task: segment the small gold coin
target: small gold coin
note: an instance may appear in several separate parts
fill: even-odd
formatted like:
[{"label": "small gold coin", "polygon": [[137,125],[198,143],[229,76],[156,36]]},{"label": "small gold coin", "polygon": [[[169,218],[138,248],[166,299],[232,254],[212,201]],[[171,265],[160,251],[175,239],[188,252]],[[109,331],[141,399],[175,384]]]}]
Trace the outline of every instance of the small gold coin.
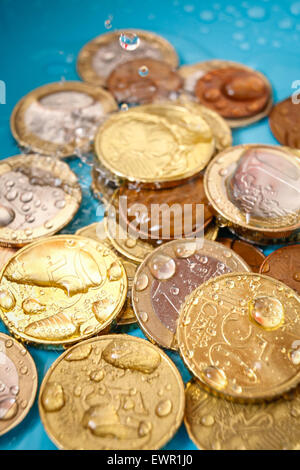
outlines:
[{"label": "small gold coin", "polygon": [[90,337],[106,329],[119,314],[124,304],[127,293],[127,278],[125,269],[119,258],[106,246],[90,239],[71,235],[62,235],[44,239],[34,243],[17,252],[2,271],[0,279],[0,314],[2,319],[12,333],[23,340],[38,345],[61,347]]},{"label": "small gold coin", "polygon": [[185,393],[186,397],[186,406],[184,419],[186,428],[191,439],[200,450],[300,450],[300,429],[299,425],[300,409],[300,391],[288,399],[277,400],[270,403],[250,404],[242,404],[229,402],[206,393],[196,381],[192,381],[187,384]]},{"label": "small gold coin", "polygon": [[215,142],[210,128],[203,118],[180,106],[165,104],[153,104],[146,107],[146,112],[143,111],[143,107],[136,107],[125,112],[120,112],[108,118],[98,131],[95,141],[95,149],[98,158],[103,165],[115,174],[130,181],[152,184],[159,183],[166,186],[193,176],[202,170],[207,164],[215,151]]},{"label": "small gold coin", "polygon": [[47,372],[41,387],[39,399],[39,409],[42,422],[50,438],[61,449],[99,450],[104,449],[113,450],[158,449],[164,446],[173,436],[182,422],[184,411],[184,386],[179,372],[168,356],[149,342],[132,336],[119,334],[98,337],[79,343],[60,356]]},{"label": "small gold coin", "polygon": [[69,81],[47,84],[32,91],[20,100],[14,108],[11,118],[11,129],[14,137],[22,147],[27,147],[34,151],[48,155],[54,155],[58,157],[65,157],[73,155],[77,151],[87,151],[90,147],[90,141],[94,139],[95,134],[107,113],[117,110],[117,105],[112,95],[103,89],[94,87],[85,83]]},{"label": "small gold coin", "polygon": [[[85,45],[80,52],[78,58],[77,67],[78,73],[84,81],[99,86],[105,86],[107,79],[111,72],[121,64],[131,60],[145,57],[166,62],[175,69],[179,60],[176,52],[172,45],[164,38],[151,32],[133,29],[128,30],[116,31],[100,35]],[[120,44],[120,34],[127,35],[129,39],[136,39],[137,46],[135,50],[124,50]]]},{"label": "small gold coin", "polygon": [[25,417],[32,406],[35,399],[37,389],[38,379],[36,368],[33,359],[23,345],[7,335],[0,333],[0,436],[6,433],[19,424]]},{"label": "small gold coin", "polygon": [[0,161],[0,245],[14,247],[23,246],[43,237],[52,235],[60,230],[70,222],[79,208],[81,201],[81,190],[77,177],[66,163],[52,157],[48,157],[35,154],[21,154],[7,159]]},{"label": "small gold coin", "polygon": [[204,387],[229,399],[244,400],[270,400],[283,394],[296,387],[300,379],[300,334],[299,316],[300,298],[293,290],[282,283],[269,277],[253,273],[231,273],[208,281],[196,289],[185,301],[182,307],[177,328],[177,336],[180,352],[186,365]]}]

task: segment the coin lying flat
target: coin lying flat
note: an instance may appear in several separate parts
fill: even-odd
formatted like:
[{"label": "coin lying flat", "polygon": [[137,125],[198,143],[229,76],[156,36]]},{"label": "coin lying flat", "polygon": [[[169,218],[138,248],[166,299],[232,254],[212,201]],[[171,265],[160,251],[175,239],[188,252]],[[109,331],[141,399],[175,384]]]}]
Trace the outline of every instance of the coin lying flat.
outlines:
[{"label": "coin lying flat", "polygon": [[179,92],[182,87],[182,78],[170,65],[165,62],[147,58],[140,58],[123,63],[113,70],[107,80],[107,87],[118,102],[138,104],[150,103],[156,100],[165,98],[166,99],[173,93]]},{"label": "coin lying flat", "polygon": [[[178,56],[172,45],[165,39],[151,32],[131,29],[124,31],[116,31],[104,34],[94,39],[85,45],[78,56],[77,68],[78,72],[82,79],[90,83],[97,85],[105,86],[107,78],[113,70],[122,64],[130,60],[141,58],[154,59],[166,62],[172,67],[176,68],[178,64]],[[138,41],[138,47],[134,50],[124,50],[120,45],[119,38],[122,33],[131,38],[134,34]]]},{"label": "coin lying flat", "polygon": [[260,268],[260,273],[262,273],[279,280],[295,290],[300,295],[300,244],[297,245],[290,245],[281,248],[273,252],[265,259]]},{"label": "coin lying flat", "polygon": [[289,399],[281,399],[270,403],[250,404],[243,405],[218,398],[206,393],[197,382],[188,382],[185,393],[186,397],[185,425],[190,437],[198,448],[204,450],[300,450],[300,430],[299,426],[300,406],[300,393]]},{"label": "coin lying flat", "polygon": [[261,264],[265,261],[265,256],[261,250],[250,244],[242,240],[227,238],[219,238],[218,242],[223,244],[234,251],[245,260],[250,267],[252,272],[261,272],[260,270]]},{"label": "coin lying flat", "polygon": [[269,117],[269,124],[272,132],[274,136],[281,144],[294,148],[300,149],[300,139],[299,135],[300,119],[300,108],[297,103],[293,103],[291,96],[275,105],[272,110]]},{"label": "coin lying flat", "polygon": [[47,84],[32,91],[20,100],[14,108],[11,118],[11,129],[14,137],[22,147],[27,147],[34,151],[49,155],[55,155],[59,157],[71,156],[77,151],[88,150],[98,128],[106,115],[111,112],[117,110],[117,105],[112,95],[103,89],[79,82],[70,81]]},{"label": "coin lying flat", "polygon": [[151,184],[160,183],[166,186],[171,183],[178,182],[195,175],[203,169],[213,155],[215,148],[215,143],[210,128],[202,118],[181,107],[163,105],[153,105],[153,112],[139,112],[139,106],[129,110],[109,117],[99,130],[95,140],[95,149],[98,158],[103,165],[115,174],[127,180]]},{"label": "coin lying flat", "polygon": [[127,258],[123,255],[117,252],[112,244],[109,239],[106,233],[104,228],[105,220],[94,223],[88,226],[82,228],[77,231],[76,234],[77,235],[92,239],[101,243],[108,247],[111,250],[120,258],[124,266],[127,275],[128,283],[128,289],[127,298],[125,302],[124,306],[117,320],[117,324],[120,325],[131,324],[136,322],[136,318],[131,305],[131,290],[133,283],[134,276],[138,265],[131,260]]},{"label": "coin lying flat", "polygon": [[299,318],[300,298],[293,290],[277,280],[255,273],[231,273],[208,281],[193,291],[182,307],[177,329],[177,336],[180,352],[186,365],[204,387],[229,399],[244,400],[270,400],[283,394],[296,387],[300,379],[300,327]]},{"label": "coin lying flat", "polygon": [[32,242],[42,237],[49,236],[59,231],[71,221],[79,208],[81,201],[81,190],[77,177],[71,170],[68,165],[60,160],[35,154],[22,154],[0,161],[0,245],[14,247],[19,247]]},{"label": "coin lying flat", "polygon": [[34,243],[17,252],[1,273],[0,292],[0,314],[3,321],[12,333],[27,342],[32,342],[38,345],[61,347],[92,336],[107,328],[121,311],[126,298],[127,290],[127,280],[125,268],[117,256],[106,246],[90,239],[71,235],[62,235],[44,239]]},{"label": "coin lying flat", "polygon": [[206,169],[204,180],[204,186],[207,197],[215,212],[222,218],[229,228],[243,238],[262,244],[269,244],[294,235],[300,227],[300,164],[293,154],[285,148],[262,145],[250,145],[246,144],[229,148],[219,154]]},{"label": "coin lying flat", "polygon": [[156,449],[161,448],[174,434],[182,422],[184,410],[184,386],[178,370],[166,354],[149,342],[132,336],[118,334],[99,337],[77,344],[59,357],[46,374],[42,384],[39,399],[39,411],[44,426],[50,438],[59,448],[89,450],[109,449],[113,450]]},{"label": "coin lying flat", "polygon": [[176,334],[177,322],[181,306],[184,302],[186,297],[200,285],[209,279],[227,273],[235,271],[250,271],[248,265],[233,251],[216,242],[196,238],[185,240],[176,240],[165,244],[154,251],[148,256],[137,270],[132,291],[132,301],[135,314],[142,329],[151,340],[166,348],[177,349]]},{"label": "coin lying flat", "polygon": [[17,249],[6,247],[0,247],[0,271],[14,254],[16,253]]},{"label": "coin lying flat", "polygon": [[38,380],[36,368],[33,359],[24,347],[18,342],[9,336],[0,332],[0,436],[6,433],[19,424],[25,418],[33,404],[36,395]]}]

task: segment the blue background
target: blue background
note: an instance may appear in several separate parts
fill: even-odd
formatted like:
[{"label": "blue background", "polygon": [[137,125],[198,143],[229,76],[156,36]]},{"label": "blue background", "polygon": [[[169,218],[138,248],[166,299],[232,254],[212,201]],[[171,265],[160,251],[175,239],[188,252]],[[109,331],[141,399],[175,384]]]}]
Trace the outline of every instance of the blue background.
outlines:
[{"label": "blue background", "polygon": [[[275,1],[258,1],[142,0],[43,0],[0,0],[0,79],[6,83],[6,104],[0,104],[0,159],[17,154],[19,150],[10,133],[9,118],[15,104],[24,95],[38,86],[64,78],[68,80],[78,79],[75,65],[78,52],[85,43],[105,31],[104,22],[112,15],[112,30],[130,27],[151,30],[164,36],[173,44],[178,52],[181,64],[188,64],[213,58],[221,58],[242,62],[266,74],[272,83],[275,101],[281,100],[292,94],[292,82],[300,79],[300,1],[279,0]],[[0,449],[55,449],[41,425],[36,402],[29,414],[19,426],[0,438]],[[82,207],[74,220],[64,231],[71,233],[81,227],[97,220],[96,212],[97,204],[90,195],[90,167],[78,160],[73,160],[69,163],[79,176],[84,195]],[[245,129],[234,130],[234,144],[247,143],[277,144],[268,127],[269,122],[265,119]],[[59,354],[30,347],[30,351],[36,363],[39,375],[39,385],[49,367]],[[195,449],[182,425],[176,436],[167,444],[166,449]],[[175,352],[169,355],[178,366],[186,383],[190,376]],[[136,327],[129,332],[142,337],[140,330]],[[7,331],[0,323],[0,331]]]}]

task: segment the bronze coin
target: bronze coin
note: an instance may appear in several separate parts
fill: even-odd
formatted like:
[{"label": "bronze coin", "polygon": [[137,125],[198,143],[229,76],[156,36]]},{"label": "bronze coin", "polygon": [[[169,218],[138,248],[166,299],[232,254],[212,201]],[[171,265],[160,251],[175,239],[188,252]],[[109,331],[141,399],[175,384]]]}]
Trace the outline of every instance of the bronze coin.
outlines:
[{"label": "bronze coin", "polygon": [[282,282],[293,289],[300,294],[300,244],[296,245],[291,245],[283,247],[273,252],[265,259],[260,268],[259,272],[265,274],[278,280]]},{"label": "bronze coin", "polygon": [[[148,189],[131,189],[124,185],[119,189],[119,196],[126,197],[127,205],[125,208],[121,204],[120,217],[125,222],[132,232],[145,240],[154,242],[158,240],[171,240],[177,238],[186,238],[191,237],[207,226],[212,221],[213,215],[209,207],[207,199],[205,195],[203,183],[203,176],[201,175],[196,178],[185,183],[185,184],[171,188],[154,190]],[[203,219],[197,213],[197,205],[204,205]],[[187,223],[190,223],[191,229],[188,234],[184,228],[187,228]],[[159,209],[156,215],[153,209],[158,207],[159,204]]]},{"label": "bronze coin", "polygon": [[293,103],[292,98],[290,97],[276,104],[272,109],[269,119],[269,124],[272,132],[274,136],[281,144],[294,148],[300,149],[300,108],[299,104]]},{"label": "bronze coin", "polygon": [[245,260],[250,267],[253,272],[260,272],[260,268],[266,257],[265,256],[262,251],[251,244],[246,242],[242,240],[233,239],[229,238],[219,238],[218,241],[234,251]]},{"label": "bronze coin", "polygon": [[168,98],[172,92],[176,92],[180,90],[183,83],[182,79],[179,75],[171,66],[164,62],[154,59],[142,58],[123,63],[113,70],[107,81],[107,86],[109,90],[119,102],[130,103],[148,103],[152,102],[156,99],[163,98]]},{"label": "bronze coin", "polygon": [[218,112],[224,117],[229,118],[237,118],[253,116],[264,109],[267,104],[270,97],[270,93],[263,79],[256,73],[234,67],[224,67],[209,72],[198,80],[195,87],[195,94],[201,103]]}]

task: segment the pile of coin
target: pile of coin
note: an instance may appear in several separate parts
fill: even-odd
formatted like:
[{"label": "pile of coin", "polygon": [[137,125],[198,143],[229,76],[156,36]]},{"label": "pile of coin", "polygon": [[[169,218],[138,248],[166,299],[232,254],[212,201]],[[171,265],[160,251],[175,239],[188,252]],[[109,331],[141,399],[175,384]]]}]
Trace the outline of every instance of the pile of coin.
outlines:
[{"label": "pile of coin", "polygon": [[[45,374],[39,394],[39,416],[49,436],[60,449],[160,449],[173,437],[184,419],[189,436],[200,449],[296,449],[300,446],[298,385],[300,381],[300,244],[300,180],[299,131],[289,124],[300,119],[299,110],[290,98],[272,108],[272,89],[267,77],[245,65],[223,60],[214,60],[178,67],[178,56],[169,41],[147,31],[130,30],[105,33],[84,46],[78,57],[78,72],[83,82],[63,82],[45,85],[29,93],[16,105],[11,118],[12,133],[25,152],[0,161],[0,316],[12,336],[0,335],[0,436],[21,422],[34,402],[37,386],[36,366],[22,343],[50,349],[65,350]],[[62,158],[93,153],[92,193],[105,208],[105,217],[72,233],[56,235],[74,218],[81,205],[82,191],[77,177]],[[270,127],[283,146],[252,144],[232,146],[232,128],[246,126],[270,114]],[[161,348],[172,350],[182,358],[193,379],[185,387],[178,369]],[[288,244],[265,257],[260,247],[283,242]],[[136,322],[150,341],[127,334]]]}]

